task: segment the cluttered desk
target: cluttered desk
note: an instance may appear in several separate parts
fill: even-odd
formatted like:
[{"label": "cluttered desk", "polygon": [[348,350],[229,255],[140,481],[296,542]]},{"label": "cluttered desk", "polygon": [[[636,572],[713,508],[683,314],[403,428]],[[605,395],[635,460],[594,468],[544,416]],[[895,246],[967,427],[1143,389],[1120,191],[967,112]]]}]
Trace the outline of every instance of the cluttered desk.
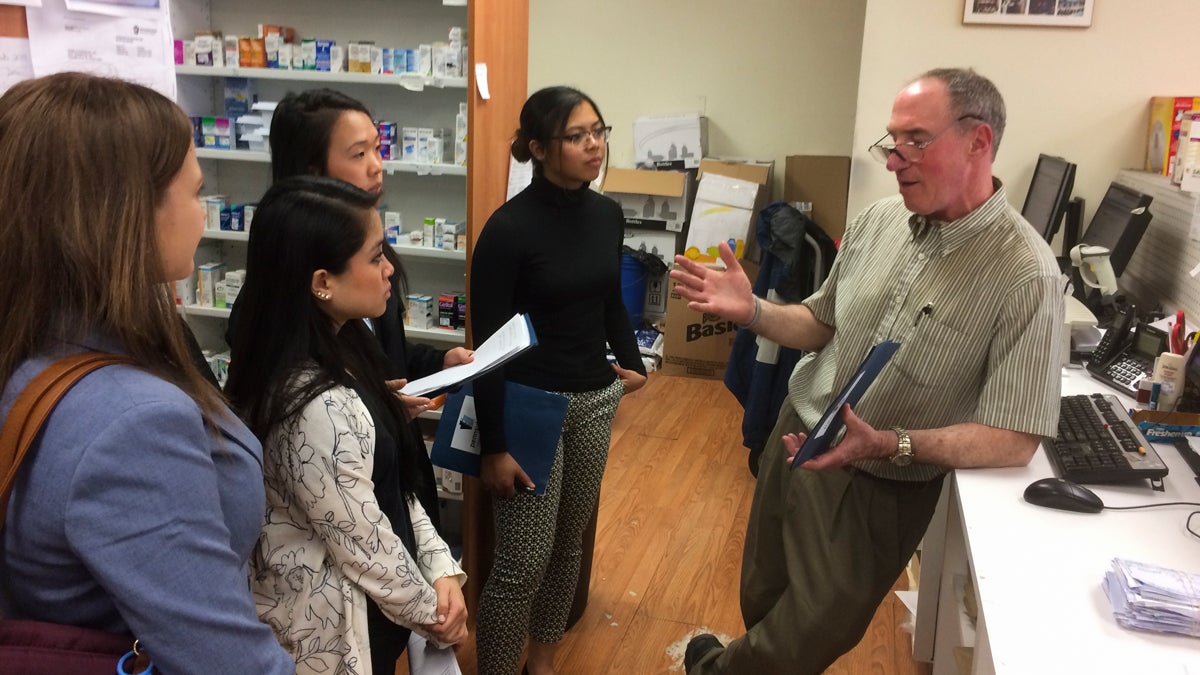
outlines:
[{"label": "cluttered desk", "polygon": [[[914,647],[915,659],[933,662],[935,675],[958,673],[1032,675],[1043,673],[1154,673],[1158,675],[1200,675],[1200,640],[1183,635],[1126,628],[1114,616],[1114,605],[1104,590],[1105,581],[1118,560],[1141,562],[1181,571],[1200,571],[1200,539],[1188,529],[1200,531],[1200,506],[1166,505],[1175,502],[1200,503],[1200,488],[1191,469],[1172,443],[1152,444],[1167,471],[1160,491],[1151,489],[1149,480],[1085,486],[1105,508],[1161,503],[1161,508],[1130,511],[1069,510],[1033,504],[1025,498],[1026,490],[1038,482],[1058,477],[1046,452],[1038,452],[1026,468],[957,470],[948,484],[923,544]],[[1098,385],[1081,367],[1063,369],[1063,396],[1113,395],[1122,406],[1134,406],[1134,400]]]},{"label": "cluttered desk", "polygon": [[[1076,221],[1064,243],[1063,258],[1086,288],[1082,302],[1068,297],[1067,322],[1074,339],[1064,351],[1072,360],[1062,371],[1062,413],[1057,438],[1046,440],[1027,467],[954,471],[922,545],[913,645],[915,659],[933,663],[933,674],[1150,673],[1161,675],[1200,675],[1200,484],[1200,417],[1179,416],[1178,411],[1200,412],[1200,355],[1182,312],[1153,321],[1136,319],[1136,310],[1118,298],[1117,281],[1149,220],[1149,197],[1114,183],[1082,238]],[[1067,207],[1074,166],[1060,159],[1042,156],[1023,212],[1051,240]]]}]

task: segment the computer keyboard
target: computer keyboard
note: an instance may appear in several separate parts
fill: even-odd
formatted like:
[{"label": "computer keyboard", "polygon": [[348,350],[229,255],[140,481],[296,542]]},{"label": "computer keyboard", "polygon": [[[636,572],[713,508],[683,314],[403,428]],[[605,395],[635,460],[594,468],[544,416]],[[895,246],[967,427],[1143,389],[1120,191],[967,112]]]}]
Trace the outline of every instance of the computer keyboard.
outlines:
[{"label": "computer keyboard", "polygon": [[1089,395],[1062,396],[1057,438],[1043,442],[1047,455],[1059,477],[1079,483],[1107,483],[1133,481],[1143,479],[1160,480],[1169,471],[1155,450],[1138,429],[1115,396],[1097,393]]}]

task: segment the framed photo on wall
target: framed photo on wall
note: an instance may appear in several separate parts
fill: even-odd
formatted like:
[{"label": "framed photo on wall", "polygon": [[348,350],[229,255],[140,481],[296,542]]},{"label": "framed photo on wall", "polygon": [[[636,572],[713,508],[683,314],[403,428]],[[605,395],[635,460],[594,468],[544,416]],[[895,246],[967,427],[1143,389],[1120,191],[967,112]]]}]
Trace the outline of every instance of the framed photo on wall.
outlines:
[{"label": "framed photo on wall", "polygon": [[1087,27],[1091,25],[1092,12],[1095,0],[964,0],[964,12],[963,23],[968,24],[994,24]]}]

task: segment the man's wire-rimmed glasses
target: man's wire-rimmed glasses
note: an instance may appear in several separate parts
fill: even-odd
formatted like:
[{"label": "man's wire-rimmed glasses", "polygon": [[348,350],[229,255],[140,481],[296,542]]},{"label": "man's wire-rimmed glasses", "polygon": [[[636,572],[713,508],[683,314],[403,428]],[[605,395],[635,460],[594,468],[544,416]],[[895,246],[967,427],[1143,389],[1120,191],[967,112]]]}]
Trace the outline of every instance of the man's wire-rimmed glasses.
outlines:
[{"label": "man's wire-rimmed glasses", "polygon": [[949,126],[923,141],[906,141],[899,143],[883,143],[892,136],[890,132],[886,133],[881,139],[867,149],[870,156],[885,165],[892,154],[898,155],[900,159],[908,163],[917,163],[923,158],[925,150],[940,137],[948,131],[963,121],[970,119],[983,120],[976,114],[967,114],[959,117]]}]

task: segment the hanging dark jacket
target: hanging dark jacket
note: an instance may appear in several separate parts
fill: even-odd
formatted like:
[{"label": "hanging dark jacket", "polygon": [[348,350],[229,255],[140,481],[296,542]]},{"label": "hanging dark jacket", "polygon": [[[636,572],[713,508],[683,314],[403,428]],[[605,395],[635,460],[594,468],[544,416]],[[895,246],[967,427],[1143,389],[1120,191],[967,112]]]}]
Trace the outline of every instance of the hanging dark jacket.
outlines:
[{"label": "hanging dark jacket", "polygon": [[[759,272],[753,283],[753,293],[765,301],[769,296],[781,303],[797,303],[814,293],[829,273],[836,251],[835,243],[816,223],[786,202],[774,202],[761,211],[756,222],[756,239],[762,252]],[[738,328],[724,378],[725,384],[743,406],[743,443],[750,451],[748,461],[751,473],[756,475],[760,456],[787,395],[788,380],[804,351],[780,346],[756,335],[750,329]]]}]

